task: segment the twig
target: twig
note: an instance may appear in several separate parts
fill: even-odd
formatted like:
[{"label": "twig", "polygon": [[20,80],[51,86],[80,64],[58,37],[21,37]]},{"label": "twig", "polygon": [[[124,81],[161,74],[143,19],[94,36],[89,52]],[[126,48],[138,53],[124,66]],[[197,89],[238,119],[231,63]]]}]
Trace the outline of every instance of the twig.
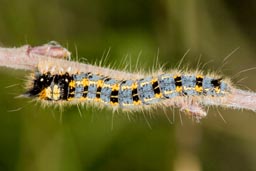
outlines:
[{"label": "twig", "polygon": [[30,45],[26,45],[18,48],[0,48],[0,66],[3,66],[15,69],[32,70],[34,70],[37,66],[40,60],[46,60],[50,57],[51,58],[61,59],[70,58],[71,53],[69,51],[58,44],[54,42],[50,42],[50,43],[42,45],[42,46],[31,47]]},{"label": "twig", "polygon": [[237,89],[233,88],[231,91],[231,94],[227,96],[226,100],[222,105],[230,108],[239,109],[244,109],[251,110],[255,112],[256,112],[256,93],[248,91]]},{"label": "twig", "polygon": [[67,49],[63,47],[58,44],[50,42],[41,46],[31,47],[30,45],[26,45],[18,48],[0,48],[0,66],[8,67],[14,69],[30,70],[35,71],[35,69],[42,69],[39,71],[44,72],[44,70],[48,70],[48,65],[57,66],[52,68],[61,68],[64,70],[73,70],[79,69],[80,72],[87,72],[96,71],[99,73],[107,73],[110,75],[117,76],[122,75],[129,79],[139,78],[142,75],[120,71],[114,70],[111,69],[93,65],[75,62],[74,61],[66,60],[71,58],[71,53]]}]

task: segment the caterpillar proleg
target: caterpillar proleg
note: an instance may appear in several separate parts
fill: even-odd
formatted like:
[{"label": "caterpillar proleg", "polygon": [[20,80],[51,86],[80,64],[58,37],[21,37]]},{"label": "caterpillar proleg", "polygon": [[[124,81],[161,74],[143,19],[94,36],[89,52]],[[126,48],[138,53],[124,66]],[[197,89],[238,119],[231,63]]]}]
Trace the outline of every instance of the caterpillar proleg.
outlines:
[{"label": "caterpillar proleg", "polygon": [[[18,63],[14,60],[9,61],[8,65],[2,65],[14,68],[33,70],[26,85],[27,92],[22,96],[30,97],[40,102],[44,105],[64,107],[66,105],[78,104],[87,105],[93,104],[97,107],[106,107],[110,108],[114,111],[119,110],[125,111],[148,110],[155,108],[165,108],[176,107],[185,112],[198,119],[205,117],[207,113],[204,108],[210,106],[217,106],[238,109],[247,109],[256,112],[256,93],[242,90],[236,88],[229,79],[212,74],[206,74],[202,71],[188,71],[176,70],[164,71],[160,70],[152,74],[136,73],[129,72],[111,69],[109,68],[66,60],[67,56],[71,54],[65,49],[55,45],[50,44],[37,47],[28,54],[28,51],[22,55],[24,62]],[[43,49],[49,46],[52,54],[56,54],[55,49],[58,55],[49,55],[48,51]]]}]

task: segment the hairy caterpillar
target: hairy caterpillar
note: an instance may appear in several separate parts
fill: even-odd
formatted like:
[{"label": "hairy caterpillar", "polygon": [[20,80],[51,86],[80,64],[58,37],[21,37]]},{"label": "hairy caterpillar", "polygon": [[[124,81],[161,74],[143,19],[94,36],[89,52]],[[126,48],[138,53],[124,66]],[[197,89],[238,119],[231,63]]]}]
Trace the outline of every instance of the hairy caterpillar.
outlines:
[{"label": "hairy caterpillar", "polygon": [[99,106],[107,106],[115,110],[133,110],[148,109],[162,105],[167,106],[173,106],[182,107],[182,110],[188,112],[198,119],[206,116],[206,112],[197,107],[203,101],[215,101],[220,103],[225,96],[230,93],[230,82],[219,77],[208,75],[204,75],[199,72],[193,73],[177,71],[167,72],[160,72],[150,75],[136,74],[113,70],[91,65],[87,65],[87,67],[78,69],[75,62],[72,62],[67,65],[61,62],[53,64],[49,61],[41,61],[38,66],[37,71],[33,73],[31,78],[27,86],[29,90],[24,94],[27,96],[34,97],[38,100],[43,102],[48,105],[57,105],[61,106],[67,104],[74,104],[95,103]]}]

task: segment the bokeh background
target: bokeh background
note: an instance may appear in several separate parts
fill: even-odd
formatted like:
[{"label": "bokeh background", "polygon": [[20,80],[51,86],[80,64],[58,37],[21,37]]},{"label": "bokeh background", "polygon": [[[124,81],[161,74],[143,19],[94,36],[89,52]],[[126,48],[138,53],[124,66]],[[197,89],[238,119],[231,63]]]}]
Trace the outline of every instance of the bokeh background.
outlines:
[{"label": "bokeh background", "polygon": [[[28,72],[1,68],[0,70],[0,170],[7,171],[17,170],[22,171],[105,171],[126,170],[197,171],[256,170],[256,116],[253,112],[219,109],[224,121],[215,108],[210,108],[208,116],[198,124],[176,110],[166,110],[170,123],[162,109],[149,113],[133,113],[130,118],[124,113],[113,114],[107,109],[100,110],[95,107],[89,107],[81,108],[81,117],[76,106],[65,108],[62,117],[58,109],[49,108],[45,109],[27,99],[20,99],[14,98],[25,91],[24,86]],[[165,64],[166,69],[175,68],[187,50],[190,49],[182,65],[194,69],[201,56],[201,64],[206,64],[205,71],[217,71],[230,78],[240,71],[256,66],[255,50],[256,40],[256,2],[252,0],[243,1],[239,0],[216,0],[212,1],[198,0],[102,0],[0,0],[0,45],[7,47],[20,46],[25,44],[38,45],[55,40],[70,50],[75,58],[91,63],[98,61],[109,52],[106,64],[120,64],[126,57],[133,69],[139,57],[139,67],[146,71],[151,71],[157,57],[160,64]],[[233,79],[237,86],[244,89],[256,90],[255,70],[243,73]],[[228,60],[225,66],[221,67],[224,63],[223,59],[237,49]]]}]

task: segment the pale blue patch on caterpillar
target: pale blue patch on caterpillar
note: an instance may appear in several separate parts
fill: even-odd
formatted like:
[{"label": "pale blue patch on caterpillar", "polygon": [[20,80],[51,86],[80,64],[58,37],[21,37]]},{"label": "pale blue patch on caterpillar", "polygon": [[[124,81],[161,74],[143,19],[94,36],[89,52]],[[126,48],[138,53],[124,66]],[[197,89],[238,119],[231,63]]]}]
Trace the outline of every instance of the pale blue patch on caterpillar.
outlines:
[{"label": "pale blue patch on caterpillar", "polygon": [[161,102],[161,98],[160,96],[158,97],[156,96],[156,92],[154,92],[153,81],[152,83],[153,78],[151,77],[147,77],[143,79],[137,81],[138,87],[138,93],[141,100],[143,104],[155,104],[159,102],[160,100]]},{"label": "pale blue patch on caterpillar", "polygon": [[102,101],[106,103],[110,103],[110,99],[112,90],[112,87],[120,81],[117,81],[117,80],[110,78],[106,78],[104,81],[104,85],[102,89],[101,90],[100,97]]},{"label": "pale blue patch on caterpillar", "polygon": [[163,74],[159,76],[158,77],[158,81],[160,84],[160,89],[162,92],[164,96],[164,97],[168,98],[172,98],[176,96],[178,96],[179,93],[174,90],[176,90],[175,81],[172,75],[170,74]]},{"label": "pale blue patch on caterpillar", "polygon": [[186,89],[186,91],[183,87],[183,94],[185,94],[189,96],[191,96],[198,95],[198,94],[195,89],[196,85],[196,76],[193,75],[189,76],[182,75],[181,78],[182,82],[182,86],[187,88]]},{"label": "pale blue patch on caterpillar", "polygon": [[127,81],[122,81],[120,86],[119,93],[119,101],[120,107],[132,106],[133,104],[132,90],[132,86],[134,83],[134,81],[130,80],[125,80]]}]

